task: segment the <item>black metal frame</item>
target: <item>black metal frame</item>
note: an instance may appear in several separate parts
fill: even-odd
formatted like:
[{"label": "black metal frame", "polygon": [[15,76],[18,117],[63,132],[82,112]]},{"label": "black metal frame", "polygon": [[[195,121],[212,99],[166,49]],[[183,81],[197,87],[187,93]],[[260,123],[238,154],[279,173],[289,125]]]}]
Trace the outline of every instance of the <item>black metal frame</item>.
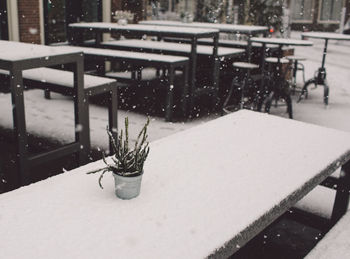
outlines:
[{"label": "black metal frame", "polygon": [[[213,106],[216,107],[219,103],[218,93],[219,89],[219,83],[220,61],[218,57],[218,47],[219,31],[195,33],[185,33],[174,29],[173,31],[151,31],[147,29],[150,26],[144,25],[146,29],[137,29],[124,26],[113,27],[112,23],[110,28],[109,26],[96,28],[88,25],[84,26],[80,23],[79,26],[70,25],[69,28],[71,37],[69,38],[69,42],[74,45],[83,45],[83,36],[84,32],[93,32],[96,36],[96,46],[101,46],[102,36],[103,33],[118,33],[124,36],[142,37],[145,35],[157,37],[159,41],[162,37],[186,38],[191,40],[191,49],[189,71],[189,97],[189,111],[193,111],[195,97],[211,91],[212,93]],[[196,78],[197,56],[197,47],[199,38],[213,38],[213,52],[212,56],[213,68],[213,80],[212,87],[205,90],[207,91],[196,91]]]},{"label": "black metal frame", "polygon": [[325,62],[327,53],[328,41],[330,39],[326,38],[325,37],[325,41],[323,53],[321,66],[316,73],[314,77],[305,82],[305,83],[301,91],[301,93],[297,102],[300,102],[304,95],[306,99],[308,95],[308,91],[307,88],[310,84],[314,84],[316,88],[318,84],[319,85],[323,85],[324,87],[324,104],[328,106],[329,92],[329,87],[326,78],[326,73]]},{"label": "black metal frame", "polygon": [[[167,76],[168,82],[167,87],[167,91],[165,105],[165,121],[172,121],[173,117],[173,98],[175,74],[175,70],[183,70],[183,78],[182,103],[182,111],[185,118],[187,117],[188,81],[188,71],[189,61],[187,60],[179,61],[175,62],[163,61],[154,61],[146,59],[141,56],[138,58],[133,57],[127,58],[124,56],[121,57],[116,54],[104,55],[99,53],[93,54],[84,52],[85,60],[93,60],[99,63],[106,61],[117,62],[121,62],[132,65],[136,70],[141,69],[145,67],[153,67],[161,69],[164,69],[168,71]],[[99,66],[98,74],[105,77],[105,71],[104,66]]]},{"label": "black metal frame", "polygon": [[[10,85],[13,109],[13,119],[15,143],[17,143],[16,158],[16,163],[18,167],[15,186],[19,187],[30,183],[28,175],[30,167],[42,163],[48,162],[54,159],[74,153],[78,153],[78,164],[82,165],[87,163],[90,149],[89,127],[88,108],[88,104],[85,100],[84,87],[84,59],[82,53],[72,53],[55,55],[55,54],[49,56],[37,58],[26,58],[13,61],[9,60],[0,59],[0,68],[10,72]],[[60,64],[71,64],[73,69],[74,77],[74,103],[75,127],[82,126],[82,131],[75,131],[75,142],[65,145],[54,150],[31,156],[28,152],[28,143],[25,117],[24,90],[22,72],[24,70],[33,68],[53,66]]]}]

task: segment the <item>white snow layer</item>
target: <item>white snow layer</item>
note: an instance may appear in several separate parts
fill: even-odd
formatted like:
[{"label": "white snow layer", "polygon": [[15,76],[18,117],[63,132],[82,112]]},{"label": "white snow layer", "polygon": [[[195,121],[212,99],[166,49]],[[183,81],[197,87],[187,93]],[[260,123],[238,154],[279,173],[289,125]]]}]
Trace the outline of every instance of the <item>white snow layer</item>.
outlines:
[{"label": "white snow layer", "polygon": [[88,170],[96,169],[104,164],[100,161],[96,162],[0,196],[0,244],[2,257],[7,258],[165,258],[203,258],[227,242],[256,220],[291,196],[342,154],[349,151],[350,134],[344,132],[250,111],[241,111],[153,142],[151,146],[151,151],[146,164],[140,196],[133,200],[125,201],[115,198],[112,176],[108,174],[103,181],[105,189],[101,191],[97,183],[98,175],[85,175]]}]

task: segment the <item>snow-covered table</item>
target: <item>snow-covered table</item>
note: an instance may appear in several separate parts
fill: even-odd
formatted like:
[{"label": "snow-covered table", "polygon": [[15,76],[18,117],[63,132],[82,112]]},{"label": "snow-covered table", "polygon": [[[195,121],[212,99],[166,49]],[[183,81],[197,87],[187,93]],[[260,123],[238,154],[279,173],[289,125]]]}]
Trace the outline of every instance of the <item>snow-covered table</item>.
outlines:
[{"label": "snow-covered table", "polygon": [[[236,251],[287,210],[350,158],[350,134],[339,131],[256,112],[242,110],[151,143],[149,158],[146,162],[140,197],[128,201],[117,199],[114,195],[113,177],[107,174],[103,180],[104,190],[100,189],[97,182],[99,175],[86,175],[87,171],[99,168],[104,162],[99,161],[0,196],[0,245],[2,258],[202,258],[210,255],[214,258],[224,258]],[[337,205],[345,207],[345,202]]]},{"label": "snow-covered table", "polygon": [[[28,175],[30,167],[42,163],[47,162],[53,159],[74,153],[79,153],[79,163],[84,164],[88,162],[88,154],[90,150],[88,104],[85,100],[84,87],[84,82],[83,55],[80,51],[60,49],[58,48],[40,45],[6,41],[0,41],[0,69],[9,71],[10,77],[10,86],[12,98],[13,113],[14,136],[17,147],[16,165],[18,173],[15,177],[14,184],[17,187],[28,183]],[[28,69],[58,65],[67,63],[72,64],[74,75],[74,91],[76,98],[74,98],[75,106],[75,127],[83,129],[76,132],[76,137],[74,142],[49,152],[42,153],[34,156],[29,156],[28,151],[28,145],[25,116],[25,109],[23,95],[23,71]]]},{"label": "snow-covered table", "polygon": [[323,32],[306,32],[301,34],[302,35],[302,39],[309,38],[321,39],[325,40],[325,42],[321,66],[315,74],[315,76],[307,81],[305,83],[303,87],[300,95],[298,101],[300,101],[305,94],[307,98],[307,91],[308,93],[307,87],[311,84],[315,84],[315,86],[319,85],[323,85],[324,87],[324,104],[328,106],[329,92],[329,88],[328,83],[326,79],[326,73],[325,62],[327,53],[328,41],[331,40],[349,40],[350,42],[350,36],[348,35],[341,34],[337,33]]},{"label": "snow-covered table", "polygon": [[[95,33],[95,46],[99,46],[101,42],[103,33],[117,33],[126,36],[138,37],[149,36],[154,36],[158,38],[158,40],[165,37],[169,37],[183,39],[189,39],[191,42],[191,51],[189,56],[190,60],[189,73],[189,83],[190,89],[195,89],[196,83],[197,51],[198,39],[203,38],[212,38],[212,56],[210,62],[212,65],[212,78],[213,78],[211,87],[205,89],[213,89],[212,94],[213,103],[217,104],[218,100],[219,76],[220,62],[218,56],[218,46],[219,30],[215,29],[191,28],[186,28],[170,26],[165,26],[134,24],[120,25],[116,23],[97,22],[93,23],[77,23],[69,24],[70,43],[78,45],[82,45],[84,41],[84,32]],[[208,90],[195,93],[190,93],[190,95],[195,95],[206,94]]]},{"label": "snow-covered table", "polygon": [[212,23],[200,22],[191,22],[187,23],[178,21],[156,20],[150,20],[146,21],[140,21],[139,24],[149,25],[170,26],[180,27],[187,28],[198,28],[217,29],[221,32],[226,33],[232,33],[252,35],[263,33],[261,34],[267,34],[268,30],[268,27],[264,26],[239,25],[235,24]]},{"label": "snow-covered table", "polygon": [[[260,92],[266,95],[261,97],[261,101],[264,101],[265,105],[265,111],[269,112],[271,105],[273,100],[278,100],[283,97],[287,105],[287,112],[289,113],[289,117],[293,118],[292,106],[292,102],[289,90],[286,86],[290,86],[289,85],[285,78],[286,72],[284,73],[281,60],[283,56],[282,46],[311,46],[314,44],[310,41],[304,40],[299,40],[284,38],[271,38],[253,37],[249,41],[263,44],[262,51],[261,65],[260,65],[262,72],[261,88]],[[267,83],[266,85],[265,66],[266,57],[265,59],[266,47],[267,44],[276,45],[278,46],[277,60],[275,68],[276,72],[268,71],[273,75]],[[261,107],[259,104],[259,110]]]}]

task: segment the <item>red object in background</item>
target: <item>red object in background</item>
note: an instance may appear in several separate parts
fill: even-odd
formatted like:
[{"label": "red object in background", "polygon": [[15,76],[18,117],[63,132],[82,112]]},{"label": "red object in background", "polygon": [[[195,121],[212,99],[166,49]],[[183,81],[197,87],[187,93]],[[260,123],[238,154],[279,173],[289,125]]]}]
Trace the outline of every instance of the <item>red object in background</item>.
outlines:
[{"label": "red object in background", "polygon": [[274,32],[274,28],[272,26],[269,30],[270,33],[273,33]]}]

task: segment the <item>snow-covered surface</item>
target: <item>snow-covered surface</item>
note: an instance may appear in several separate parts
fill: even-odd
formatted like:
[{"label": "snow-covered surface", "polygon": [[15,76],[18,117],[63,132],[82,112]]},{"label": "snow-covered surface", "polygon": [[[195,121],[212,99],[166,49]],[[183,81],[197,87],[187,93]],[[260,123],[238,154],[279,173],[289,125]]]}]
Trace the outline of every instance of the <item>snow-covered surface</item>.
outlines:
[{"label": "snow-covered surface", "polygon": [[76,28],[96,29],[125,31],[130,32],[134,31],[143,32],[146,34],[154,34],[163,32],[166,33],[170,33],[175,35],[179,34],[188,35],[194,35],[198,36],[203,35],[214,33],[214,34],[220,32],[215,29],[192,28],[188,28],[169,26],[163,26],[135,24],[120,25],[116,23],[97,22],[93,23],[77,23],[69,24],[69,27]]},{"label": "snow-covered surface", "polygon": [[337,33],[325,32],[306,32],[301,34],[303,35],[301,36],[305,37],[314,38],[323,39],[340,40],[350,40],[350,35],[341,34]]},{"label": "snow-covered surface", "polygon": [[39,58],[45,58],[49,59],[50,56],[57,55],[78,53],[81,51],[75,50],[68,50],[60,49],[48,46],[40,45],[25,43],[10,41],[6,41],[0,40],[0,59],[6,61],[14,61],[26,59]]},{"label": "snow-covered surface", "polygon": [[97,183],[98,175],[85,175],[88,170],[96,169],[103,165],[102,161],[95,162],[66,173],[0,196],[0,237],[1,255],[5,258],[116,258],[202,258],[224,245],[256,220],[264,217],[272,210],[278,210],[279,205],[289,201],[296,193],[303,193],[303,189],[328,166],[340,156],[350,151],[350,133],[325,128],[265,114],[248,111],[240,111],[235,113],[151,143],[151,152],[146,163],[140,196],[133,200],[127,201],[116,199],[113,192],[113,184],[111,174],[104,178],[104,190],[100,190]]},{"label": "snow-covered surface", "polygon": [[251,40],[253,42],[265,43],[270,44],[286,45],[293,46],[312,46],[313,44],[313,42],[308,40],[302,40],[282,38],[268,38],[256,37],[252,37]]},{"label": "snow-covered surface", "polygon": [[[175,51],[189,53],[191,52],[191,45],[182,43],[164,42],[144,40],[121,40],[117,41],[112,41],[104,42],[103,45],[117,46],[137,48],[146,49],[153,49],[171,51]],[[243,53],[246,51],[244,49],[234,48],[218,47],[218,56],[222,56],[233,55]],[[197,53],[204,55],[213,55],[213,47],[209,46],[197,45]]]},{"label": "snow-covered surface", "polygon": [[275,63],[279,62],[283,64],[289,63],[289,60],[285,58],[281,58],[279,59],[276,57],[269,57],[265,59],[266,62],[271,63]]},{"label": "snow-covered surface", "polygon": [[269,28],[265,26],[258,26],[242,25],[226,24],[218,23],[214,23],[196,22],[186,23],[178,21],[153,20],[148,20],[150,21],[140,21],[139,24],[151,25],[172,26],[187,28],[204,28],[217,29],[221,32],[242,33],[249,33],[266,32]]},{"label": "snow-covered surface", "polygon": [[[34,68],[36,69],[31,69],[23,71],[23,78],[34,80],[60,85],[71,87],[75,86],[74,85],[73,74],[72,72],[48,68]],[[84,75],[84,88],[94,87],[98,85],[107,84],[115,82],[115,80],[103,77],[94,76],[88,75]]]},{"label": "snow-covered surface", "polygon": [[350,213],[347,213],[326,235],[316,246],[305,258],[310,259],[314,258],[317,259],[329,259],[346,258],[350,258],[350,244],[349,240],[350,234]]},{"label": "snow-covered surface", "polygon": [[[146,81],[154,80],[155,79],[159,78],[159,76],[157,76],[157,69],[153,68],[143,68],[141,72],[141,80]],[[126,79],[131,79],[132,77],[132,72],[130,71],[123,71],[119,72],[110,72],[106,73],[107,76],[116,77]],[[181,75],[182,73],[182,71],[175,71],[176,76],[177,75]],[[120,86],[120,82],[118,85]]]},{"label": "snow-covered surface", "polygon": [[98,55],[109,57],[114,57],[131,59],[142,60],[146,60],[160,62],[180,62],[188,60],[188,58],[186,57],[167,55],[163,55],[148,53],[142,53],[142,54],[129,51],[113,50],[106,49],[94,48],[75,46],[60,46],[56,48],[59,48],[84,52],[85,54]]},{"label": "snow-covered surface", "polygon": [[[51,99],[45,99],[43,90],[28,90],[24,92],[25,110],[27,131],[31,134],[57,142],[64,144],[71,143],[74,139],[74,108],[72,98],[63,96],[55,93],[51,93]],[[90,124],[90,133],[91,143],[94,148],[100,148],[108,151],[108,137],[106,131],[106,127],[108,124],[108,111],[106,107],[89,104]],[[169,122],[165,122],[163,117],[152,117],[148,132],[150,142],[164,137],[205,122],[212,119],[216,116],[209,116],[199,120],[195,120],[187,123],[179,122],[175,123]],[[118,110],[118,124],[121,128],[124,124],[124,117],[129,116],[130,132],[130,138],[136,140],[137,135],[146,121],[146,116],[138,113]],[[0,126],[9,129],[13,128],[12,111],[11,95],[0,93],[0,102],[1,106],[0,113]]]}]

